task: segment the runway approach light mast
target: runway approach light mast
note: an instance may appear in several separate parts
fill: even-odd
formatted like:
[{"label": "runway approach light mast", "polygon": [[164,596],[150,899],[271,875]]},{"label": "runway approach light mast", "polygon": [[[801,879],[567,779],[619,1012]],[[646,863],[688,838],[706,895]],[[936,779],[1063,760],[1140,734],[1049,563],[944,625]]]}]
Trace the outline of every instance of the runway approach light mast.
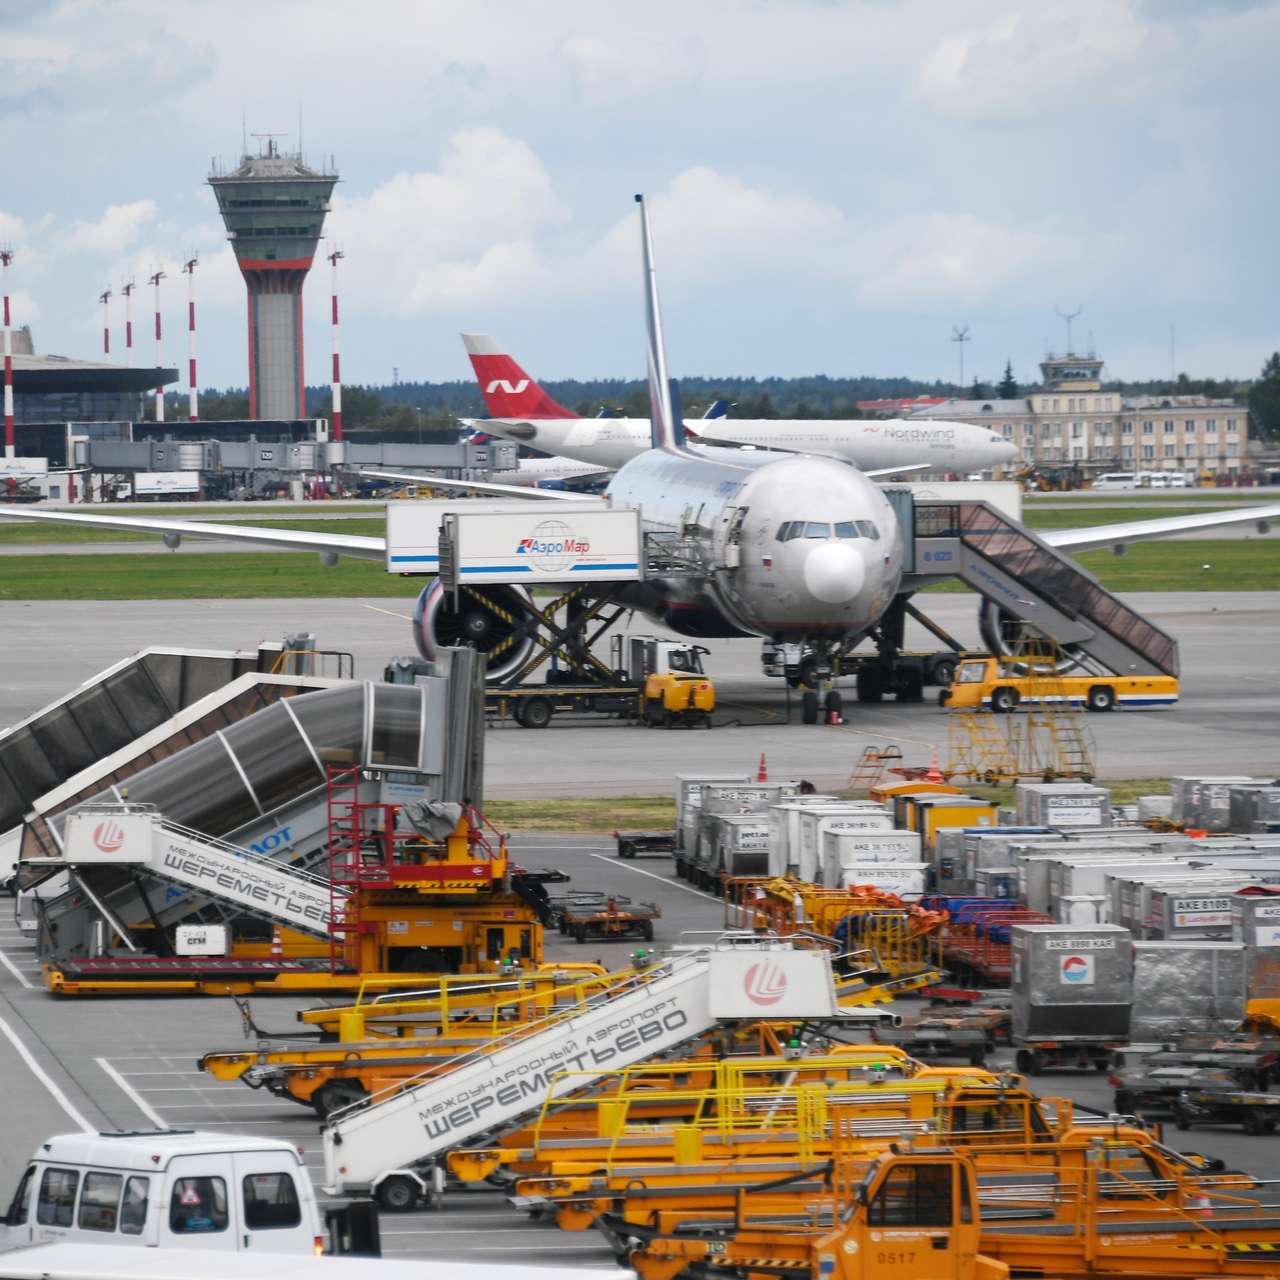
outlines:
[{"label": "runway approach light mast", "polygon": [[305,391],[302,290],[320,240],[332,190],[339,178],[331,163],[323,173],[304,165],[301,154],[282,153],[276,141],[285,134],[253,134],[260,143],[257,156],[243,156],[238,168],[224,174],[216,162],[209,178],[248,292],[248,333],[250,418],[294,421],[305,416]]},{"label": "runway approach light mast", "polygon": [[13,458],[16,451],[12,370],[12,349],[9,282],[9,267],[14,255],[9,245],[0,246],[0,262],[3,272],[3,332],[5,457]]}]

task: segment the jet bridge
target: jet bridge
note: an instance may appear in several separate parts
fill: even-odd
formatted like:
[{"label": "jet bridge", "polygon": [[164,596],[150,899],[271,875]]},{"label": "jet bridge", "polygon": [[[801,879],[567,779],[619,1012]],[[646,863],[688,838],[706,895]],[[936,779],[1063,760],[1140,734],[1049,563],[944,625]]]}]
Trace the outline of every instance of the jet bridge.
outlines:
[{"label": "jet bridge", "polygon": [[909,522],[899,505],[899,517],[905,533],[903,593],[912,593],[934,583],[957,577],[985,598],[982,614],[983,639],[995,653],[1009,652],[1010,631],[1026,623],[1053,639],[1080,663],[1120,675],[1178,675],[1178,643],[1107,590],[1076,561],[988,503],[923,500],[915,498]]},{"label": "jet bridge", "polygon": [[594,1078],[667,1051],[725,1020],[794,1019],[835,1019],[842,1016],[837,1002],[829,951],[797,949],[777,938],[729,937],[714,948],[690,951],[643,970],[622,971],[606,990],[538,1021],[525,1024],[506,1037],[425,1073],[415,1081],[374,1093],[366,1100],[333,1114],[322,1130],[328,1195],[379,1188],[397,1178],[425,1190],[423,1174],[445,1151],[483,1136]]}]

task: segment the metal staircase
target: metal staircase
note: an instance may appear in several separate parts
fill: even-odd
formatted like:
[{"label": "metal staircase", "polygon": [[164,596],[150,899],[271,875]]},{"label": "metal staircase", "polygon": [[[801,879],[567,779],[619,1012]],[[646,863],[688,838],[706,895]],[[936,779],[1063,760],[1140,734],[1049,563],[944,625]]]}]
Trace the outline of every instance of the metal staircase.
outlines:
[{"label": "metal staircase", "polygon": [[983,638],[994,653],[1010,653],[1009,632],[1026,623],[1055,638],[1067,654],[1120,675],[1178,675],[1178,643],[1107,590],[1074,560],[986,502],[938,502],[916,499],[902,590],[912,592],[938,581],[958,577],[990,603],[983,613]]}]

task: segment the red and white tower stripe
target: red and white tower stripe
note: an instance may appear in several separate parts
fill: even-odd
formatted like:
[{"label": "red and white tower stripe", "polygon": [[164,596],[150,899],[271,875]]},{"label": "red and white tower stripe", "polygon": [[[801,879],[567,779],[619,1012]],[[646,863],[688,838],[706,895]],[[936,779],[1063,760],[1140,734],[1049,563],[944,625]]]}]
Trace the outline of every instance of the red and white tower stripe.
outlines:
[{"label": "red and white tower stripe", "polygon": [[[155,322],[156,366],[158,375],[162,367],[162,341],[160,295],[160,281],[167,277],[162,268],[157,270],[149,280],[155,290]],[[156,422],[164,422],[164,392],[158,376],[155,396]]]},{"label": "red and white tower stripe", "polygon": [[196,332],[195,307],[194,269],[198,261],[198,253],[185,263],[182,271],[189,276],[189,421],[198,421],[196,362]]},{"label": "red and white tower stripe", "polygon": [[125,298],[126,311],[125,328],[126,367],[133,368],[133,362],[132,303],[130,298],[136,286],[132,280],[127,283],[122,283],[121,291]]},{"label": "red and white tower stripe", "polygon": [[108,286],[100,296],[104,309],[104,354],[109,363],[110,349],[110,340],[109,301],[112,296],[112,292]]},{"label": "red and white tower stripe", "polygon": [[4,381],[4,406],[5,456],[12,458],[16,452],[12,374],[12,351],[9,280],[9,267],[14,255],[12,247],[5,245],[0,247],[0,261],[3,267],[3,313]]},{"label": "red and white tower stripe", "polygon": [[338,297],[338,261],[344,257],[343,251],[336,250],[329,255],[332,268],[332,334],[333,356],[332,381],[332,401],[333,427],[332,438],[336,441],[342,441],[341,379],[340,374],[339,314]]}]

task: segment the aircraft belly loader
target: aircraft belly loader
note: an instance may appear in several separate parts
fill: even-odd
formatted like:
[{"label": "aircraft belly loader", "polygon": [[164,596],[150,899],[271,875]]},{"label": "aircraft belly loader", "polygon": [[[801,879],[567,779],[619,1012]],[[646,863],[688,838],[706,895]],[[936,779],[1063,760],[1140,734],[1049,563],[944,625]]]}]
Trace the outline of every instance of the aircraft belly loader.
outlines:
[{"label": "aircraft belly loader", "polygon": [[387,1208],[409,1208],[425,1184],[414,1167],[427,1168],[443,1153],[541,1107],[546,1099],[582,1087],[596,1070],[602,1075],[669,1050],[725,1020],[772,1018],[840,1018],[828,952],[797,949],[778,939],[728,938],[714,948],[682,954],[626,978],[615,987],[575,1007],[513,1031],[511,1035],[461,1059],[449,1070],[415,1084],[405,1083],[331,1117],[323,1130],[327,1192],[334,1195],[373,1189]]}]

